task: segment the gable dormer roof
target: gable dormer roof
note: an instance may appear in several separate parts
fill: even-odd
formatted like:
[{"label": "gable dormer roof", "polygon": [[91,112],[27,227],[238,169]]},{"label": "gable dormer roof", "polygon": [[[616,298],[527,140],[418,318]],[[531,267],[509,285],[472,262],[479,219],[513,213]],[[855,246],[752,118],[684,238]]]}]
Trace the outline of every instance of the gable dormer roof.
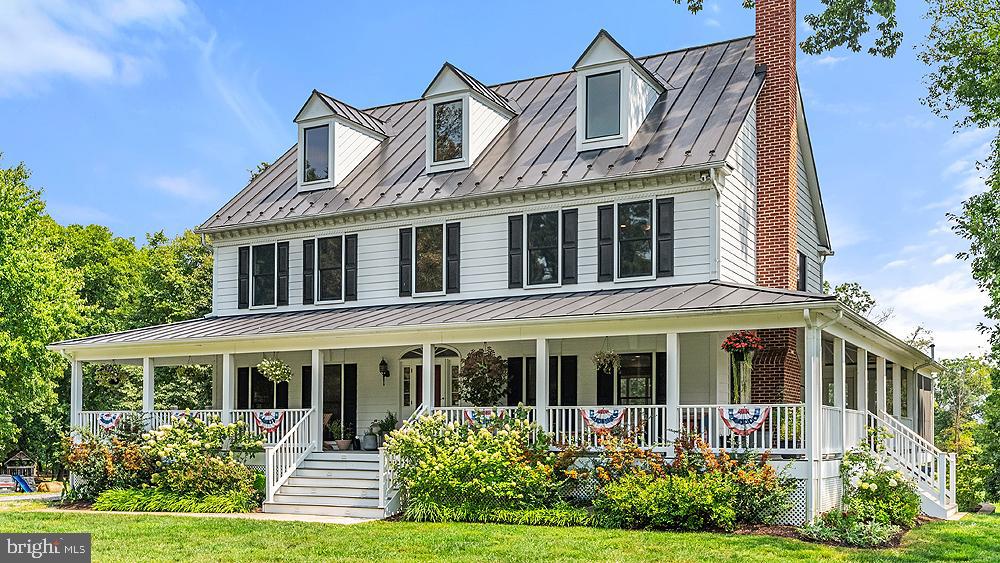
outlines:
[{"label": "gable dormer roof", "polygon": [[331,115],[358,126],[369,130],[383,136],[389,136],[389,130],[384,122],[365,111],[361,110],[324,93],[314,89],[310,97],[296,115],[293,121],[298,122],[313,100],[319,101],[329,109]]},{"label": "gable dormer roof", "polygon": [[[666,81],[657,75],[640,62],[604,29],[601,29],[571,68],[577,70],[584,66],[589,66],[591,57],[597,55],[605,62],[612,60],[624,60],[630,63],[636,72],[645,79],[655,88],[660,91],[666,88]],[[604,49],[604,53],[597,52]],[[607,57],[612,53],[612,58]]]},{"label": "gable dormer roof", "polygon": [[456,77],[468,87],[472,91],[499,108],[508,112],[512,115],[516,115],[518,113],[515,105],[469,74],[465,72],[448,62],[445,62],[422,95],[422,98],[426,98],[433,93],[436,87],[444,78],[450,74]]}]

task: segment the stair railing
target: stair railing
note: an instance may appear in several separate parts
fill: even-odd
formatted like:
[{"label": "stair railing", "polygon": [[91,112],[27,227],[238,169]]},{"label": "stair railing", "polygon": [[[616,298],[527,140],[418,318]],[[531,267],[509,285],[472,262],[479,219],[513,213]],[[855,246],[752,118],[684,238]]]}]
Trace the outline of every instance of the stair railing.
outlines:
[{"label": "stair railing", "polygon": [[[886,452],[903,473],[914,479],[920,488],[935,498],[943,508],[955,503],[957,464],[956,454],[942,451],[927,440],[881,409],[878,414],[869,413],[869,426],[885,430],[888,435],[884,441]],[[874,438],[869,438],[870,447],[875,447]]]},{"label": "stair railing", "polygon": [[265,464],[266,501],[273,502],[275,492],[284,484],[299,465],[314,449],[314,443],[312,433],[315,425],[311,423],[313,419],[314,409],[309,409],[308,413],[297,421],[274,445],[265,448],[266,457]]},{"label": "stair railing", "polygon": [[[379,448],[379,499],[378,508],[385,510],[385,516],[391,516],[396,514],[400,508],[399,492],[395,482],[395,475],[392,469],[393,464],[384,446]],[[427,414],[428,410],[427,405],[421,404],[414,411],[404,422],[404,426]]]}]

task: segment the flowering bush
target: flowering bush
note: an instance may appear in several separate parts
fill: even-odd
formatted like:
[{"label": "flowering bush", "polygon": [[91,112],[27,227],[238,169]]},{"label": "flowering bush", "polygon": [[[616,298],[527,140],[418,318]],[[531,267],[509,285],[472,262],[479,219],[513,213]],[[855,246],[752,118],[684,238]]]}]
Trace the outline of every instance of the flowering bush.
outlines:
[{"label": "flowering bush", "polygon": [[113,434],[109,436],[100,436],[88,431],[82,431],[75,435],[64,437],[62,442],[64,466],[78,477],[76,487],[65,492],[67,501],[92,501],[102,492],[111,488],[129,488],[148,482],[152,471],[152,461],[141,449],[138,443]]},{"label": "flowering bush", "polygon": [[868,548],[885,546],[890,544],[892,540],[901,530],[898,526],[883,522],[863,520],[848,512],[836,511],[830,511],[822,515],[816,520],[802,527],[799,532],[807,538],[822,542],[843,544],[858,547]]},{"label": "flowering bush", "polygon": [[601,350],[595,353],[592,357],[592,361],[596,367],[597,371],[612,374],[617,373],[621,365],[621,356],[613,350],[608,350]]},{"label": "flowering bush", "polygon": [[671,475],[659,478],[644,472],[635,472],[627,475],[616,481],[603,486],[594,502],[595,518],[599,525],[621,528],[642,528],[688,530],[718,529],[732,530],[736,523],[736,513],[731,504],[732,490],[731,484],[720,474],[709,474]]},{"label": "flowering bush", "polygon": [[881,443],[883,438],[877,435],[875,452],[864,446],[850,450],[844,457],[841,466],[841,475],[843,491],[842,503],[847,512],[857,519],[864,521],[874,521],[908,528],[914,525],[920,509],[920,500],[914,484],[909,481],[899,472],[887,466]]},{"label": "flowering bush", "polygon": [[557,485],[553,477],[554,456],[548,452],[549,443],[539,426],[527,421],[527,411],[522,410],[512,416],[491,418],[474,424],[448,423],[443,412],[421,417],[389,435],[386,440],[387,456],[400,484],[403,496],[406,516],[411,519],[428,520],[448,519],[449,509],[463,508],[473,511],[492,508],[529,509],[551,506],[557,499]]}]

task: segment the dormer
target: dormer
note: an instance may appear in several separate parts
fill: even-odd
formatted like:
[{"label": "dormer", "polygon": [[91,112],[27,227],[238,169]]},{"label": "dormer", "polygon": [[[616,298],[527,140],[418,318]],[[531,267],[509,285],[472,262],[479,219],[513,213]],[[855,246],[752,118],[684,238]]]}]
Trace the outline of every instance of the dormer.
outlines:
[{"label": "dormer", "polygon": [[602,29],[573,66],[577,79],[577,136],[577,152],[628,145],[660,95],[665,89],[663,81],[643,66],[606,31]]},{"label": "dormer", "polygon": [[430,173],[469,168],[518,112],[516,106],[467,73],[446,62],[437,74],[422,96],[425,103],[426,157],[425,170]]},{"label": "dormer", "polygon": [[309,98],[294,119],[298,126],[298,164],[297,185],[300,192],[336,187],[370,154],[377,149],[388,136],[387,124],[369,114],[314,89]]}]

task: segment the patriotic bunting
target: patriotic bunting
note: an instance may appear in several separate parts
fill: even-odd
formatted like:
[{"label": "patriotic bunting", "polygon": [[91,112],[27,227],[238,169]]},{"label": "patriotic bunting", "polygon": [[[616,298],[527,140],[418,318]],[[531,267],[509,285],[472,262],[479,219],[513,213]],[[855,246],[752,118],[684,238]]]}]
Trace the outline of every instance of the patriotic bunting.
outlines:
[{"label": "patriotic bunting", "polygon": [[580,409],[580,413],[587,426],[594,430],[608,430],[613,428],[620,424],[624,418],[626,412],[626,408],[619,408],[611,409],[602,407],[593,409]]},{"label": "patriotic bunting", "polygon": [[124,413],[120,412],[103,412],[98,414],[97,421],[100,428],[106,431],[109,431],[116,427],[122,419]]},{"label": "patriotic bunting", "polygon": [[719,407],[718,410],[725,426],[738,436],[746,436],[755,432],[761,428],[768,417],[770,412],[770,407],[758,407],[752,408],[745,406],[737,407]]},{"label": "patriotic bunting", "polygon": [[254,411],[253,416],[256,426],[266,433],[271,433],[277,430],[284,417],[284,412],[276,410],[265,410],[261,411]]}]

